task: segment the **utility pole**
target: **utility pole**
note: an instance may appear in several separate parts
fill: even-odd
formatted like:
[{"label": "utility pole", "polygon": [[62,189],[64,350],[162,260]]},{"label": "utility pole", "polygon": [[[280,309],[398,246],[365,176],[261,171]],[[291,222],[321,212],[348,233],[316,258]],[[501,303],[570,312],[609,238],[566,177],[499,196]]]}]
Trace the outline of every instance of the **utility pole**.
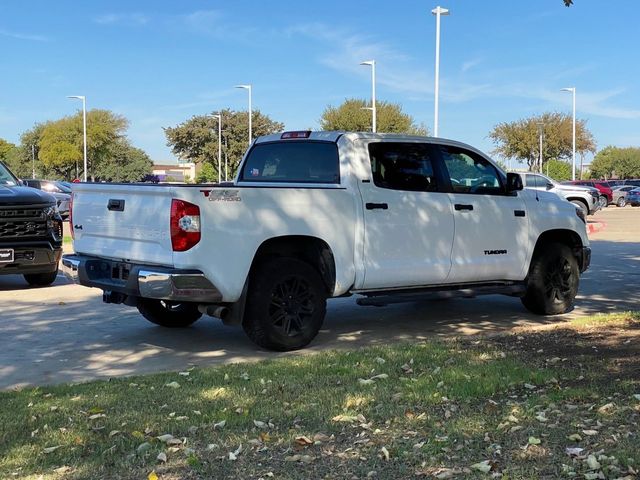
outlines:
[{"label": "utility pole", "polygon": [[32,154],[32,179],[34,179],[36,178],[35,173],[35,145],[32,144],[31,146]]}]

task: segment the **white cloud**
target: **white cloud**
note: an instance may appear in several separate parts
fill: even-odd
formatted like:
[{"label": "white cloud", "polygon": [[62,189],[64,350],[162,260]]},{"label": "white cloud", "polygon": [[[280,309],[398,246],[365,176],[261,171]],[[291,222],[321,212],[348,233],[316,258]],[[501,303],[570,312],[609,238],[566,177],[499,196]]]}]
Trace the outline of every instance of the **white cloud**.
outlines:
[{"label": "white cloud", "polygon": [[41,42],[47,42],[51,40],[47,37],[42,35],[27,34],[16,32],[9,31],[4,29],[0,29],[0,36],[3,36],[20,40],[36,41]]},{"label": "white cloud", "polygon": [[149,22],[149,18],[147,15],[140,13],[111,13],[107,14],[104,14],[94,18],[94,22],[103,25],[115,25],[132,27],[145,25]]},{"label": "white cloud", "polygon": [[463,63],[461,67],[461,72],[466,72],[482,63],[483,59],[481,58],[476,58],[463,62]]}]

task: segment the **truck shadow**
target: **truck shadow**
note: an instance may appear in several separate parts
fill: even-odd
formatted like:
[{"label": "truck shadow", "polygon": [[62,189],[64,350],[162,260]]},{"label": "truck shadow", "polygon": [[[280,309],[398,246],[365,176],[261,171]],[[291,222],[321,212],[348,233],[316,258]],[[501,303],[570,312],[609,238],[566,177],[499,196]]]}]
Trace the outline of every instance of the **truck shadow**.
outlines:
[{"label": "truck shadow", "polygon": [[556,323],[578,316],[601,312],[637,309],[640,304],[640,291],[637,287],[640,271],[640,243],[593,241],[594,254],[592,268],[583,276],[576,308],[572,313],[557,317],[541,317],[528,313],[517,298],[497,296],[441,301],[425,301],[381,307],[359,307],[353,297],[330,300],[326,321],[319,335],[308,348],[300,352],[276,353],[260,350],[248,340],[240,327],[226,327],[216,320],[205,317],[188,329],[167,329],[147,323],[134,308],[102,304],[100,291],[71,285],[59,277],[52,289],[38,289],[38,296],[26,284],[20,285],[21,277],[0,277],[0,290],[9,289],[0,293],[0,330],[4,333],[0,353],[0,389],[124,376],[154,372],[183,369],[189,366],[252,361],[286,355],[298,355],[330,349],[351,349],[369,345],[502,331],[518,326]]}]

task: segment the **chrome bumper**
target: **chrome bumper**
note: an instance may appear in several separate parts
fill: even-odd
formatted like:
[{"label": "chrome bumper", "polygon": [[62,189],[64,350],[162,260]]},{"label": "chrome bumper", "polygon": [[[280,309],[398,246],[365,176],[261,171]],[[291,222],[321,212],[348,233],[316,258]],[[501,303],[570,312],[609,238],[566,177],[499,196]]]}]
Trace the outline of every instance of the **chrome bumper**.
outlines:
[{"label": "chrome bumper", "polygon": [[62,256],[61,269],[65,276],[73,283],[91,287],[99,288],[106,292],[116,292],[129,296],[174,301],[184,301],[208,303],[214,303],[222,301],[222,294],[200,271],[175,269],[167,267],[157,267],[146,265],[126,264],[110,260],[73,254]]}]

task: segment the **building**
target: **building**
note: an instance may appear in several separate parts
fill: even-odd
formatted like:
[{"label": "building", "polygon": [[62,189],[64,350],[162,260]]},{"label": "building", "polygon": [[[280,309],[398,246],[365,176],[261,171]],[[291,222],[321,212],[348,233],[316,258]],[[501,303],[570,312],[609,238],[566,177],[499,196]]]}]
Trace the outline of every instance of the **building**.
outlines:
[{"label": "building", "polygon": [[185,162],[184,163],[170,164],[154,164],[152,174],[158,177],[159,180],[163,182],[177,182],[181,183],[186,182],[193,182],[199,170],[195,163]]}]

